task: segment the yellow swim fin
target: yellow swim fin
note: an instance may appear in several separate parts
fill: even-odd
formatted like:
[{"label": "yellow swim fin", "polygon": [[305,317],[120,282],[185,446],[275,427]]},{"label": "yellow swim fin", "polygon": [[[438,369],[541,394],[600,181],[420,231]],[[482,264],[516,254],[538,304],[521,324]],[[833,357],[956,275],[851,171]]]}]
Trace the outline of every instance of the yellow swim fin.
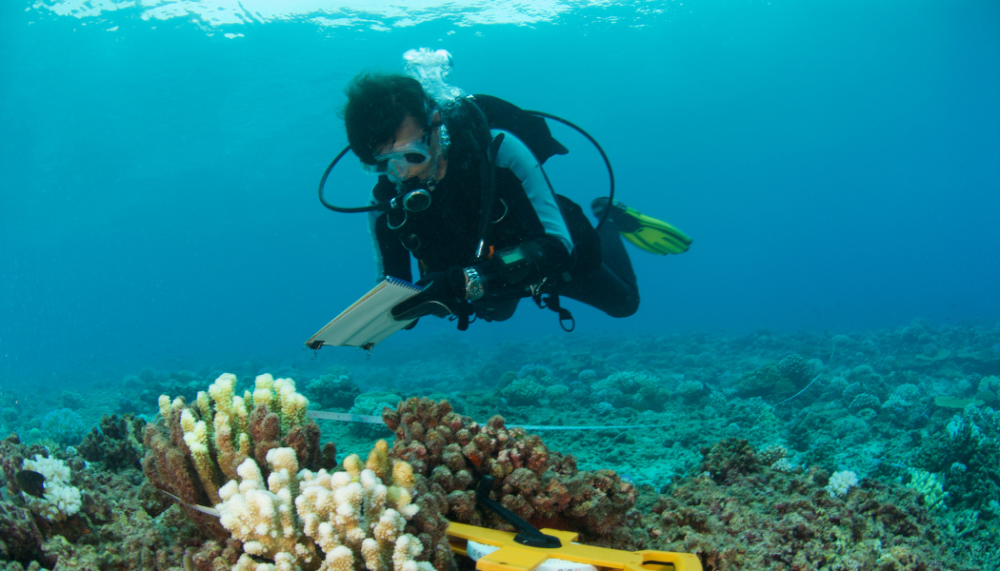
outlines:
[{"label": "yellow swim fin", "polygon": [[[640,248],[649,252],[662,255],[683,253],[690,247],[692,240],[689,236],[669,223],[644,215],[616,200],[612,205],[608,217],[615,222],[621,235],[627,240]],[[595,215],[600,219],[608,205],[609,200],[606,196],[594,200],[591,205]]]}]

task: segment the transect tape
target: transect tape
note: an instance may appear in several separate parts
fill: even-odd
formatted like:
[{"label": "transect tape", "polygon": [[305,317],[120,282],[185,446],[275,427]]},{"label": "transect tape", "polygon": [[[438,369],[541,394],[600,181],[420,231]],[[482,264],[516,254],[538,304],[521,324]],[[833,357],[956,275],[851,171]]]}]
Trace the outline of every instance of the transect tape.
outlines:
[{"label": "transect tape", "polygon": [[[381,416],[374,416],[309,410],[308,415],[312,419],[375,424],[384,424]],[[521,428],[527,430],[541,431],[546,430],[591,430],[614,429],[649,428],[663,427],[665,425],[645,424],[643,425],[586,426],[553,426],[531,425],[509,425],[510,428]]]},{"label": "transect tape", "polygon": [[624,425],[602,426],[553,426],[531,425],[509,425],[512,427],[521,428],[527,430],[539,431],[548,430],[591,430],[614,429],[644,428],[665,427],[665,425],[651,425]]},{"label": "transect tape", "polygon": [[374,416],[345,413],[340,413],[308,410],[308,416],[314,419],[339,421],[344,422],[351,422],[375,424],[384,424],[383,420],[381,416]]}]

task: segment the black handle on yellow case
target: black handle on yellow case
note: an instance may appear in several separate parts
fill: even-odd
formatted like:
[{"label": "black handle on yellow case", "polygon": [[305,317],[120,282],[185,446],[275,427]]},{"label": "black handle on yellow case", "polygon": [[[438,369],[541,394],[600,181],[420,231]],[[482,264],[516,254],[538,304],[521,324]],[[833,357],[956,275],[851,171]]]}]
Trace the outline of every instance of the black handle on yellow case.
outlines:
[{"label": "black handle on yellow case", "polygon": [[560,540],[554,536],[544,534],[539,530],[513,512],[489,497],[494,481],[493,476],[483,475],[477,487],[476,493],[477,501],[485,507],[518,529],[519,533],[515,536],[514,541],[523,545],[539,548],[553,549],[562,547]]}]

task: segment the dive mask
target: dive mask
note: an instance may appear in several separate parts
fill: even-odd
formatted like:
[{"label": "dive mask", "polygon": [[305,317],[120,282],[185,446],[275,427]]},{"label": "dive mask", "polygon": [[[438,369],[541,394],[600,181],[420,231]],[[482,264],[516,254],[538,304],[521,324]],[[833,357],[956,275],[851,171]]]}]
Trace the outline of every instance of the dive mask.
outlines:
[{"label": "dive mask", "polygon": [[371,174],[386,175],[394,182],[399,182],[411,168],[421,166],[431,160],[432,155],[427,143],[422,139],[413,141],[384,154],[375,157],[375,164],[362,163],[362,169]]}]

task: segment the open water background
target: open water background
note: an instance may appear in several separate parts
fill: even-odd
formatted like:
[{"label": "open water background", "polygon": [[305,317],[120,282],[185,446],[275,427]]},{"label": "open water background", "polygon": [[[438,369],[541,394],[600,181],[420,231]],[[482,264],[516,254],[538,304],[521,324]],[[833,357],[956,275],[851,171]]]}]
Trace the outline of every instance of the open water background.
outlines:
[{"label": "open water background", "polygon": [[[364,216],[329,213],[317,202],[315,186],[328,161],[347,143],[337,112],[348,80],[361,70],[400,71],[403,51],[420,46],[448,49],[456,58],[450,82],[470,93],[488,93],[577,122],[602,142],[615,168],[620,200],[669,221],[695,238],[689,253],[661,259],[631,248],[644,300],[637,316],[618,321],[573,303],[580,331],[660,334],[696,331],[849,331],[897,326],[919,317],[940,324],[994,324],[1000,316],[1000,9],[996,1],[766,2],[748,0],[664,2],[495,4],[522,25],[476,17],[476,8],[435,8],[432,1],[411,21],[387,8],[381,13],[340,12],[342,26],[319,25],[310,10],[240,23],[217,23],[207,2],[147,2],[183,15],[157,18],[145,7],[107,1],[82,3],[86,17],[67,2],[10,0],[0,6],[0,384],[56,380],[71,384],[85,374],[121,375],[145,366],[178,369],[252,358],[273,363],[309,359],[301,343],[373,284],[373,261]],[[556,189],[583,204],[606,190],[603,168],[587,142],[567,130],[553,128],[572,153],[548,163]],[[488,346],[514,337],[563,335],[553,315],[525,303],[509,323],[473,325],[466,340]],[[424,320],[415,331],[397,335],[375,351],[390,353],[414,342],[447,348],[453,324]],[[343,202],[363,202],[371,185],[349,160],[330,186]],[[323,349],[320,360],[361,359],[354,350]]]}]

